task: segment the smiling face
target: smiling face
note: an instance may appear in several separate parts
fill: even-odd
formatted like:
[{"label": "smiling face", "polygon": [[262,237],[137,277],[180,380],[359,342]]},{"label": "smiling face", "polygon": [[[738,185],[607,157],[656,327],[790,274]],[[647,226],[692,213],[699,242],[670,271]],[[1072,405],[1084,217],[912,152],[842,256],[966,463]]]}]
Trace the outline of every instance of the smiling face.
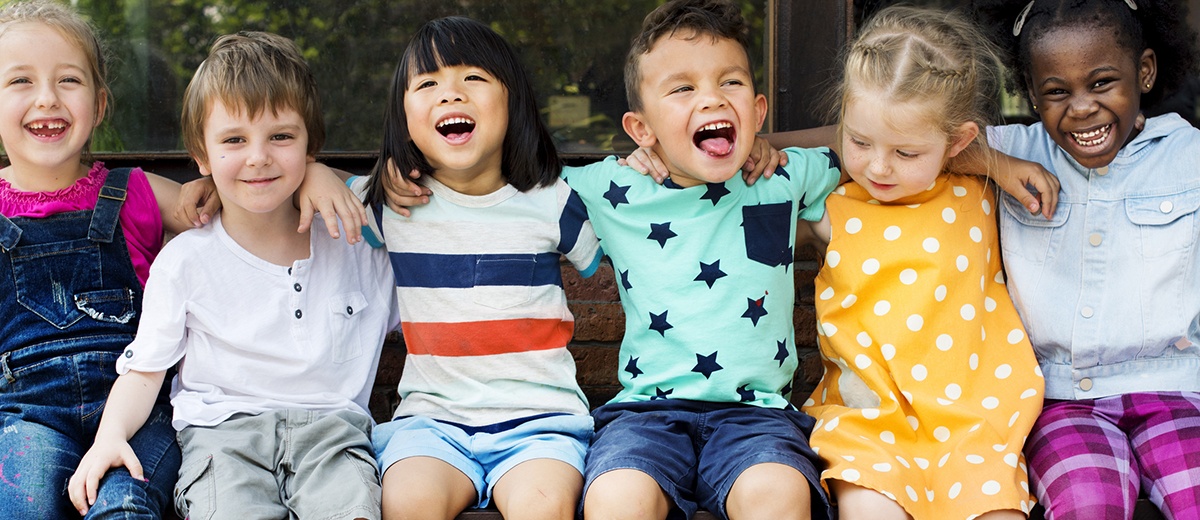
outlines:
[{"label": "smiling face", "polygon": [[1031,44],[1031,64],[1029,74],[1030,96],[1040,115],[1046,131],[1057,144],[1086,168],[1098,168],[1110,164],[1120,149],[1137,134],[1136,120],[1140,110],[1140,98],[1153,84],[1156,68],[1154,53],[1150,50],[1134,53],[1113,43],[1112,30],[1102,27],[1065,27],[1047,32]]},{"label": "smiling face", "polygon": [[942,132],[935,123],[938,112],[931,104],[915,102],[894,102],[885,93],[868,91],[848,96],[842,117],[841,134],[841,156],[844,168],[852,179],[867,190],[873,198],[882,202],[891,202],[916,194],[929,188],[943,170],[946,161],[963,150],[978,134],[978,126],[972,122],[962,124],[954,139]]},{"label": "smiling face", "polygon": [[505,184],[502,173],[503,144],[508,125],[508,91],[500,81],[480,67],[463,66],[445,66],[425,74],[414,74],[409,81],[404,96],[404,108],[408,130],[413,141],[433,169],[438,180],[459,192],[476,195],[489,193]]},{"label": "smiling face", "polygon": [[313,159],[307,152],[308,135],[304,120],[297,111],[288,107],[278,107],[278,114],[267,108],[253,118],[244,110],[232,111],[218,100],[213,100],[204,123],[204,144],[208,160],[197,159],[202,174],[212,176],[222,201],[224,218],[248,215],[284,213],[295,209],[290,200],[304,177],[307,163]]},{"label": "smiling face", "polygon": [[639,146],[652,148],[666,162],[673,181],[685,187],[711,182],[724,182],[737,173],[749,156],[756,132],[760,129],[766,113],[766,97],[755,93],[748,58],[740,44],[733,40],[700,35],[688,39],[676,34],[660,38],[640,60],[642,111],[626,113],[623,121],[625,130]]},{"label": "smiling face", "polygon": [[[100,123],[105,106],[104,97],[98,88],[84,51],[56,30],[41,23],[28,22],[7,27],[0,38],[0,119],[0,137],[14,167],[6,168],[5,176],[30,191],[47,191],[64,187],[74,181],[81,168],[80,159],[94,128]],[[38,180],[35,168],[43,178]]]}]

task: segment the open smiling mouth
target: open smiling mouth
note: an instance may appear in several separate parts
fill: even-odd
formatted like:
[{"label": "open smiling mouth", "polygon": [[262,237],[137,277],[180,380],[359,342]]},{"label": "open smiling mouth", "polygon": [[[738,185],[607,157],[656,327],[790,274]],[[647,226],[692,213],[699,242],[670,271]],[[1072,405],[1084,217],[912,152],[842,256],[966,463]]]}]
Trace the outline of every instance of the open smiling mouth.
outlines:
[{"label": "open smiling mouth", "polygon": [[464,117],[451,117],[439,122],[436,126],[437,131],[446,138],[453,141],[458,141],[466,139],[472,133],[475,128],[476,124],[474,120]]},{"label": "open smiling mouth", "polygon": [[735,130],[730,122],[717,122],[708,124],[700,128],[693,136],[693,144],[713,157],[723,157],[732,153],[736,135]]},{"label": "open smiling mouth", "polygon": [[51,121],[39,121],[30,123],[24,126],[28,131],[39,137],[48,138],[58,136],[65,132],[70,125],[64,120],[59,119]]},{"label": "open smiling mouth", "polygon": [[1076,143],[1084,147],[1093,147],[1104,143],[1110,135],[1113,126],[1111,123],[1100,128],[1086,132],[1070,132],[1069,134]]}]

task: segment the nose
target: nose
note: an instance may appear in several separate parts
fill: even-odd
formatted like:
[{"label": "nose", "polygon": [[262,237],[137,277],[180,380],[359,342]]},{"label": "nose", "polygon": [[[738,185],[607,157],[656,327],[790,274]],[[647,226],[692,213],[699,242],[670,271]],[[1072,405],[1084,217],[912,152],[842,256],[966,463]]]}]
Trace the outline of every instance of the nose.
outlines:
[{"label": "nose", "polygon": [[439,104],[446,104],[456,102],[464,102],[466,97],[461,88],[455,83],[450,83],[443,88],[439,94]]},{"label": "nose", "polygon": [[1085,94],[1072,97],[1068,106],[1068,115],[1077,118],[1084,118],[1097,111],[1099,105],[1092,96]]},{"label": "nose", "polygon": [[38,90],[38,94],[36,98],[36,106],[40,109],[46,109],[57,108],[59,105],[59,100],[58,93],[52,82],[47,83],[43,83],[43,87]]},{"label": "nose", "polygon": [[877,153],[872,153],[867,166],[868,171],[874,178],[884,178],[890,173],[890,166],[883,154]]},{"label": "nose", "polygon": [[700,98],[700,107],[707,110],[722,108],[728,105],[728,100],[724,92],[718,87],[711,87],[707,88],[700,88],[699,92]]},{"label": "nose", "polygon": [[246,165],[249,167],[255,167],[259,168],[267,166],[271,163],[271,157],[267,150],[268,144],[266,143],[259,143],[250,146],[246,158]]}]

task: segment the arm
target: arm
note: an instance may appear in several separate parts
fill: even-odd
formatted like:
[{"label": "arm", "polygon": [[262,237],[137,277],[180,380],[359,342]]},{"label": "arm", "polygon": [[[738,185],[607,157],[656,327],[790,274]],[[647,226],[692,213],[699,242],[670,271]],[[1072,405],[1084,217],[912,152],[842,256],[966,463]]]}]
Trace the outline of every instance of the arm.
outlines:
[{"label": "arm", "polygon": [[116,379],[105,405],[103,415],[93,445],[83,457],[76,471],[69,481],[68,488],[70,499],[82,516],[95,502],[99,481],[111,468],[126,467],[134,479],[145,480],[140,462],[127,442],[141,427],[149,416],[165,377],[165,371],[151,372],[130,371]]},{"label": "arm", "polygon": [[[951,170],[959,173],[978,174],[978,172],[991,172],[989,176],[1002,189],[1016,198],[1033,214],[1041,213],[1047,218],[1052,217],[1057,205],[1060,184],[1057,178],[1038,163],[1015,158],[987,147],[982,153],[961,153],[951,159],[949,166]],[[1030,191],[1029,186],[1033,187],[1037,194]]]}]

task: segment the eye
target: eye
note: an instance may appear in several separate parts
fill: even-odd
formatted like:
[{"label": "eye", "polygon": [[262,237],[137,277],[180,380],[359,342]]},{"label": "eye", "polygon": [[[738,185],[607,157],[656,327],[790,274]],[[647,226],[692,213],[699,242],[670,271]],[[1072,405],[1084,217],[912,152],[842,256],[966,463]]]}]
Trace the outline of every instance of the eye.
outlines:
[{"label": "eye", "polygon": [[470,74],[465,77],[465,81],[484,81],[485,83],[489,79],[479,74]]},{"label": "eye", "polygon": [[746,84],[743,80],[739,79],[731,79],[724,82],[723,85],[736,86],[741,86]]},{"label": "eye", "polygon": [[1114,79],[1107,78],[1103,78],[1096,81],[1092,84],[1092,89],[1099,89],[1104,87],[1114,82]]},{"label": "eye", "polygon": [[65,83],[84,84],[82,80],[76,77],[69,76],[61,79],[60,82]]},{"label": "eye", "polygon": [[286,133],[278,133],[280,134],[275,134],[270,137],[270,140],[275,141],[282,141],[294,139],[294,135]]},{"label": "eye", "polygon": [[918,157],[921,154],[900,150],[896,150],[896,154],[901,158],[910,159]]},{"label": "eye", "polygon": [[9,84],[30,84],[31,82],[28,78],[24,77],[18,77],[9,81]]},{"label": "eye", "polygon": [[242,137],[238,137],[229,137],[225,138],[220,141],[221,144],[241,144],[245,142],[245,139]]},{"label": "eye", "polygon": [[863,141],[853,137],[847,137],[848,140],[854,145],[861,148],[865,148],[868,147],[867,143]]},{"label": "eye", "polygon": [[695,89],[689,85],[683,85],[685,86],[680,86],[670,90],[670,94],[689,92],[693,91]]},{"label": "eye", "polygon": [[423,81],[417,82],[413,89],[414,90],[420,90],[438,85],[435,81],[431,80],[425,80]]}]

